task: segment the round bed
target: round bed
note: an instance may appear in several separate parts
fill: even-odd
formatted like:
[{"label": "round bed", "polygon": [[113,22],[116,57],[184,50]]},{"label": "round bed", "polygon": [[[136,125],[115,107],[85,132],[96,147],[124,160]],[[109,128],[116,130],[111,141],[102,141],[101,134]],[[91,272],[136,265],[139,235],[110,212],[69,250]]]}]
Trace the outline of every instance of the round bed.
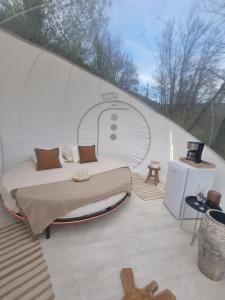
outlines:
[{"label": "round bed", "polygon": [[[64,163],[63,168],[40,171],[36,171],[35,165],[32,160],[28,160],[17,165],[3,174],[1,180],[0,191],[5,209],[15,218],[19,220],[25,220],[25,217],[20,214],[15,199],[11,196],[11,191],[18,188],[26,187],[61,181],[71,179],[77,168],[88,168],[90,175],[92,175],[118,168],[126,166],[122,163],[117,161],[104,158],[106,159],[101,159],[97,162],[88,163],[83,166],[78,163]],[[122,192],[112,196],[76,209],[61,217],[55,220],[51,223],[56,225],[80,223],[96,219],[109,214],[119,208],[129,198],[129,193]],[[50,234],[49,228],[46,229],[46,237],[49,238]]]}]

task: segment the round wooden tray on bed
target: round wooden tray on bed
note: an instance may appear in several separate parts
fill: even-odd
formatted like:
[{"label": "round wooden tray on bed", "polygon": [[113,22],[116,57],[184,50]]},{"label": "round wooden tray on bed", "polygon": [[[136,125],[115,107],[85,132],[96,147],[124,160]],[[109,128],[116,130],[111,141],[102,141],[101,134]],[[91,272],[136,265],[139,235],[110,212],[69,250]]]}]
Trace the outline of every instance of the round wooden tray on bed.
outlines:
[{"label": "round wooden tray on bed", "polygon": [[81,182],[90,180],[91,176],[90,175],[86,176],[81,176],[83,177],[74,175],[73,178],[72,176],[73,181],[77,182]]},{"label": "round wooden tray on bed", "polygon": [[[46,230],[46,238],[50,238],[50,225],[56,225],[73,224],[85,222],[89,221],[102,217],[111,213],[117,209],[121,206],[122,206],[125,201],[129,198],[130,194],[128,193],[126,193],[126,194],[122,199],[118,201],[114,204],[104,209],[97,212],[91,214],[85,215],[79,217],[67,218],[63,218],[57,219],[51,223],[47,229]],[[5,209],[16,219],[21,221],[25,221],[26,219],[27,218],[18,213],[16,213],[11,210],[4,205]]]}]

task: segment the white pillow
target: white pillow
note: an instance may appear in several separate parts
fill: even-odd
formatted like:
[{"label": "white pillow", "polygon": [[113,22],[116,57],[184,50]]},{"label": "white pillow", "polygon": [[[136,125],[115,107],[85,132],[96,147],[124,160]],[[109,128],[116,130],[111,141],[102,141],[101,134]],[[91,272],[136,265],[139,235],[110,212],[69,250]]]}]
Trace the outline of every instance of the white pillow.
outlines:
[{"label": "white pillow", "polygon": [[74,163],[78,163],[80,160],[79,154],[78,147],[77,145],[74,145],[70,147],[72,154],[73,161]]},{"label": "white pillow", "polygon": [[[60,146],[58,146],[59,150],[59,160],[61,165],[65,164],[64,163],[64,159],[62,154],[62,150]],[[32,155],[32,158],[35,164],[37,163],[37,158],[35,152],[35,150]],[[35,147],[37,148],[46,150],[50,150],[56,148],[58,147],[44,147],[46,148],[40,147]]]},{"label": "white pillow", "polygon": [[68,150],[63,152],[63,157],[65,162],[73,162],[72,151],[71,149]]}]

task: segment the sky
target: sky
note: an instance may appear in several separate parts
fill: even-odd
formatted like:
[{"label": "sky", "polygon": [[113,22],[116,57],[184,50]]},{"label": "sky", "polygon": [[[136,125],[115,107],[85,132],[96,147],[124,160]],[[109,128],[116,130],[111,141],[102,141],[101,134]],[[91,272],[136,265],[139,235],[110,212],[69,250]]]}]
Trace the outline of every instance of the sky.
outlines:
[{"label": "sky", "polygon": [[199,3],[194,0],[112,0],[112,6],[109,11],[110,17],[110,26],[112,33],[120,37],[123,42],[125,50],[129,53],[138,68],[139,78],[143,84],[152,83],[152,76],[156,67],[157,47],[157,42],[160,37],[161,31],[167,20],[175,20],[178,24],[185,20],[190,11],[191,8]]}]

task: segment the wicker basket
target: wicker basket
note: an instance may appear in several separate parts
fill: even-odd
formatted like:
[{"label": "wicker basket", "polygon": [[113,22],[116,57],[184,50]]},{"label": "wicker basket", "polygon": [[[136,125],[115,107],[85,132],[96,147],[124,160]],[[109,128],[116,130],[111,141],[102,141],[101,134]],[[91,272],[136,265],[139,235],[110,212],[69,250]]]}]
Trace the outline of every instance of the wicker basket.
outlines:
[{"label": "wicker basket", "polygon": [[200,228],[198,236],[198,265],[201,272],[209,278],[213,280],[217,281],[223,278],[225,274],[225,213],[218,210],[208,210],[205,215],[201,222]]}]

